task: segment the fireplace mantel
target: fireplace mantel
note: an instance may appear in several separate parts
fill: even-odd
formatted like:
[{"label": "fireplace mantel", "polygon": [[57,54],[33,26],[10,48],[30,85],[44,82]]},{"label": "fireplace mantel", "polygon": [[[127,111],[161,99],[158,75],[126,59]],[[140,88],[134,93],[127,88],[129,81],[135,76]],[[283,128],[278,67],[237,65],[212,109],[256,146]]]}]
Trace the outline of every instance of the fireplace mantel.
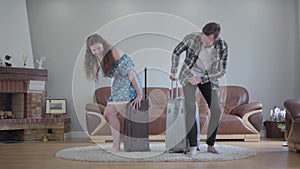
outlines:
[{"label": "fireplace mantel", "polygon": [[22,68],[12,67],[0,67],[0,80],[36,80],[47,81],[47,70],[43,69]]}]

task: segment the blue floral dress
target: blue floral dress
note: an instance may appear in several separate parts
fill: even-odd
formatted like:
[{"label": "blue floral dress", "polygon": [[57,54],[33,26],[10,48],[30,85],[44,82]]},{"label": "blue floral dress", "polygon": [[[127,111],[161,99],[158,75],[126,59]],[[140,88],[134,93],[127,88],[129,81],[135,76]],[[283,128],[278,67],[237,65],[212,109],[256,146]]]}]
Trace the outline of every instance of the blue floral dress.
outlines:
[{"label": "blue floral dress", "polygon": [[129,78],[128,73],[131,69],[134,72],[136,80],[139,86],[141,92],[142,90],[142,84],[140,79],[138,75],[134,69],[135,66],[132,60],[125,54],[121,56],[119,60],[115,61],[112,71],[107,77],[114,78],[111,90],[111,95],[108,100],[108,102],[119,102],[130,101],[136,98],[137,94],[135,89]]}]

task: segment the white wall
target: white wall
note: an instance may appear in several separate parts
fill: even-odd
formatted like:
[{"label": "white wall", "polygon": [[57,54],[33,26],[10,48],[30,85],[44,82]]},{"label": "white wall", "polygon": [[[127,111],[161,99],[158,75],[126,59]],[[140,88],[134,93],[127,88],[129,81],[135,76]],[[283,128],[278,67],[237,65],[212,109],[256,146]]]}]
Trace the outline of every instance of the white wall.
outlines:
[{"label": "white wall", "polygon": [[[265,119],[270,108],[276,105],[280,107],[286,98],[299,96],[298,86],[300,81],[297,75],[299,71],[298,66],[295,62],[299,56],[298,51],[299,46],[298,39],[298,7],[297,0],[226,0],[189,0],[185,1],[161,0],[148,1],[144,0],[129,0],[125,1],[119,0],[107,1],[89,0],[85,1],[63,0],[27,0],[27,5],[34,57],[47,56],[47,68],[49,72],[48,90],[51,97],[69,99],[68,108],[72,121],[72,131],[80,131],[81,127],[77,119],[84,122],[84,104],[90,102],[94,85],[85,79],[82,64],[82,51],[86,37],[91,33],[95,32],[108,23],[120,17],[139,12],[161,12],[175,15],[188,20],[199,28],[209,21],[218,21],[222,26],[222,37],[227,40],[229,47],[228,67],[225,81],[227,85],[241,85],[248,89],[251,101],[261,101],[264,106]],[[134,36],[130,39],[116,44],[127,53],[132,54],[137,51],[143,51],[135,53],[136,65],[141,69],[145,65],[157,63],[164,70],[169,68],[169,63],[165,57],[169,57],[178,40],[193,29],[186,29],[184,24],[169,29],[169,22],[159,23],[155,20],[149,20],[145,19],[142,23],[129,24],[124,22],[123,26],[116,27],[115,35],[111,32],[105,37],[108,41],[117,42],[116,36],[130,30],[143,27],[143,24],[159,24],[160,29],[168,28],[176,38],[172,40],[151,35],[140,38]],[[163,50],[154,50],[149,53],[142,50],[147,48],[158,48]],[[149,58],[159,55],[164,56],[163,62],[158,58]],[[75,112],[73,102],[76,102],[77,116]],[[154,83],[158,83],[163,79],[157,78]],[[76,98],[72,99],[72,87]],[[144,60],[136,56],[149,57]],[[150,55],[152,52],[157,55]],[[77,56],[81,56],[77,61]]]},{"label": "white wall", "polygon": [[23,56],[28,57],[27,62],[27,67],[33,67],[33,60],[31,42],[29,30],[28,20],[25,0],[1,0],[0,5],[0,24],[1,22],[0,31],[0,57],[4,64],[5,61],[4,56],[8,54],[13,57],[10,60],[14,68],[15,67],[23,67]]}]

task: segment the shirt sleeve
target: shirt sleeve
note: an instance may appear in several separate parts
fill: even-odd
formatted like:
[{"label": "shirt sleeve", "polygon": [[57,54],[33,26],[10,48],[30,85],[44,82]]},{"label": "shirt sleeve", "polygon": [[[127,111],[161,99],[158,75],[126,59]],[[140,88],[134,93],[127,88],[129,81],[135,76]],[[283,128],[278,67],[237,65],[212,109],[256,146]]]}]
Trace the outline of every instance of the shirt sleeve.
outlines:
[{"label": "shirt sleeve", "polygon": [[120,66],[120,71],[123,76],[126,76],[130,70],[133,70],[135,66],[132,60],[127,56],[126,56],[124,60],[121,62],[119,66]]},{"label": "shirt sleeve", "polygon": [[180,57],[180,54],[188,48],[189,36],[187,35],[175,48],[173,51],[172,58],[172,60],[171,73],[176,74],[178,70],[179,61]]}]

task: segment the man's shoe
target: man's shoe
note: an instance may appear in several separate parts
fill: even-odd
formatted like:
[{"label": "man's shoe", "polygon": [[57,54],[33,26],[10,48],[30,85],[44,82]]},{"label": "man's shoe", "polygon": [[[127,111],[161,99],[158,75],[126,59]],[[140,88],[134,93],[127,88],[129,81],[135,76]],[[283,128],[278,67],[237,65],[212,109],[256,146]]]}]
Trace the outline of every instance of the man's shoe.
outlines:
[{"label": "man's shoe", "polygon": [[209,146],[207,149],[207,153],[208,152],[215,154],[220,154],[213,146]]}]

